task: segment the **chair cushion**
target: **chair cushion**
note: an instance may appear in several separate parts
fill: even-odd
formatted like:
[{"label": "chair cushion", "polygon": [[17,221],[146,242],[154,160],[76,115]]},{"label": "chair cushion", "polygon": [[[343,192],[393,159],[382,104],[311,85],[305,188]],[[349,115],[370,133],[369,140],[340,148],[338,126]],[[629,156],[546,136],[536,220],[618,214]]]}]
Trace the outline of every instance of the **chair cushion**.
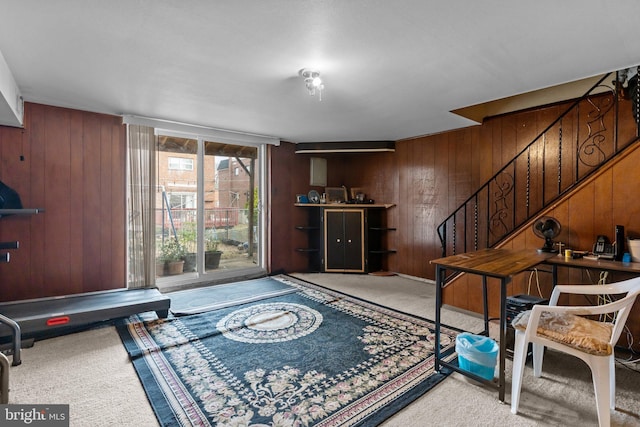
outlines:
[{"label": "chair cushion", "polygon": [[[613,326],[612,324],[592,320],[579,316],[567,313],[555,313],[543,311],[538,325],[537,334],[587,353],[596,355],[607,356],[612,353],[612,347],[610,342]],[[531,311],[520,312],[512,322],[512,326],[518,330],[524,331],[528,323]]]}]

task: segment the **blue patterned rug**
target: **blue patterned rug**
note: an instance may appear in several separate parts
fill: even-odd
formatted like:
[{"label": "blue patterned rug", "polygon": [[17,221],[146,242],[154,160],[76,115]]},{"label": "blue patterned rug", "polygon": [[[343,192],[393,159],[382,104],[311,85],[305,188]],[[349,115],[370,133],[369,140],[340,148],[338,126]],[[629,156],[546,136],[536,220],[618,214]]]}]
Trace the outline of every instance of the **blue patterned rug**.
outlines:
[{"label": "blue patterned rug", "polygon": [[[433,372],[433,322],[374,304],[288,276],[276,276],[271,279],[297,288],[298,292],[199,314],[162,320],[144,321],[136,315],[118,325],[118,330],[161,426],[370,426],[379,424],[444,379],[447,375]],[[454,358],[455,337],[459,331],[452,328],[442,327],[441,347],[447,361]]]}]

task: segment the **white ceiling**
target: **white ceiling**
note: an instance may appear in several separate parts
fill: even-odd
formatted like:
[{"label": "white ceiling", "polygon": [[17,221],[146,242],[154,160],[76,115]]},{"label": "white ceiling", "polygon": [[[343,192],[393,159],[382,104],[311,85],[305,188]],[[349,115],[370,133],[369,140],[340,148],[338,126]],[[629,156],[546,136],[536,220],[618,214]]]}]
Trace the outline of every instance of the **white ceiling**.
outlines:
[{"label": "white ceiling", "polygon": [[[483,0],[198,0],[0,0],[0,48],[26,101],[112,114],[128,114],[277,137],[292,142],[361,140],[398,140],[468,126],[474,123],[449,111],[596,75],[640,63],[640,41],[637,36],[640,7],[639,0]],[[298,71],[305,66],[319,70],[325,83],[322,102],[308,95]]]}]

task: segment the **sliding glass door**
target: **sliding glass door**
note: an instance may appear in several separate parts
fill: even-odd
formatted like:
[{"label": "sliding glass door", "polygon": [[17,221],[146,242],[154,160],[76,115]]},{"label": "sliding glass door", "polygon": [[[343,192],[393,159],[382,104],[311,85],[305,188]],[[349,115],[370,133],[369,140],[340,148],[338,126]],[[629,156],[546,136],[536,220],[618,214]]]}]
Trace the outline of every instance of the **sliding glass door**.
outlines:
[{"label": "sliding glass door", "polygon": [[172,288],[205,282],[255,276],[265,271],[262,259],[261,229],[262,223],[260,205],[261,186],[263,169],[262,160],[264,148],[253,146],[234,145],[168,132],[157,131],[156,249],[156,282],[159,288]]}]

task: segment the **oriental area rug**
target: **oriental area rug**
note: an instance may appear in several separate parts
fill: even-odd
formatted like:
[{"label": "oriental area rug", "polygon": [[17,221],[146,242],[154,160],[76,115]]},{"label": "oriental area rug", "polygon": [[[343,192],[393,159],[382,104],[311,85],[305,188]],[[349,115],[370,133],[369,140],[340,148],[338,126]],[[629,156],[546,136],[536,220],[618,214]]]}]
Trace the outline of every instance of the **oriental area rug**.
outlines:
[{"label": "oriental area rug", "polygon": [[[432,321],[361,300],[302,280],[283,275],[270,278],[296,288],[295,292],[204,313],[166,319],[145,321],[137,315],[118,324],[117,328],[161,426],[369,426],[379,424],[444,379],[446,374],[434,372],[434,326]],[[454,359],[456,329],[442,326],[440,349],[446,360]]]}]

